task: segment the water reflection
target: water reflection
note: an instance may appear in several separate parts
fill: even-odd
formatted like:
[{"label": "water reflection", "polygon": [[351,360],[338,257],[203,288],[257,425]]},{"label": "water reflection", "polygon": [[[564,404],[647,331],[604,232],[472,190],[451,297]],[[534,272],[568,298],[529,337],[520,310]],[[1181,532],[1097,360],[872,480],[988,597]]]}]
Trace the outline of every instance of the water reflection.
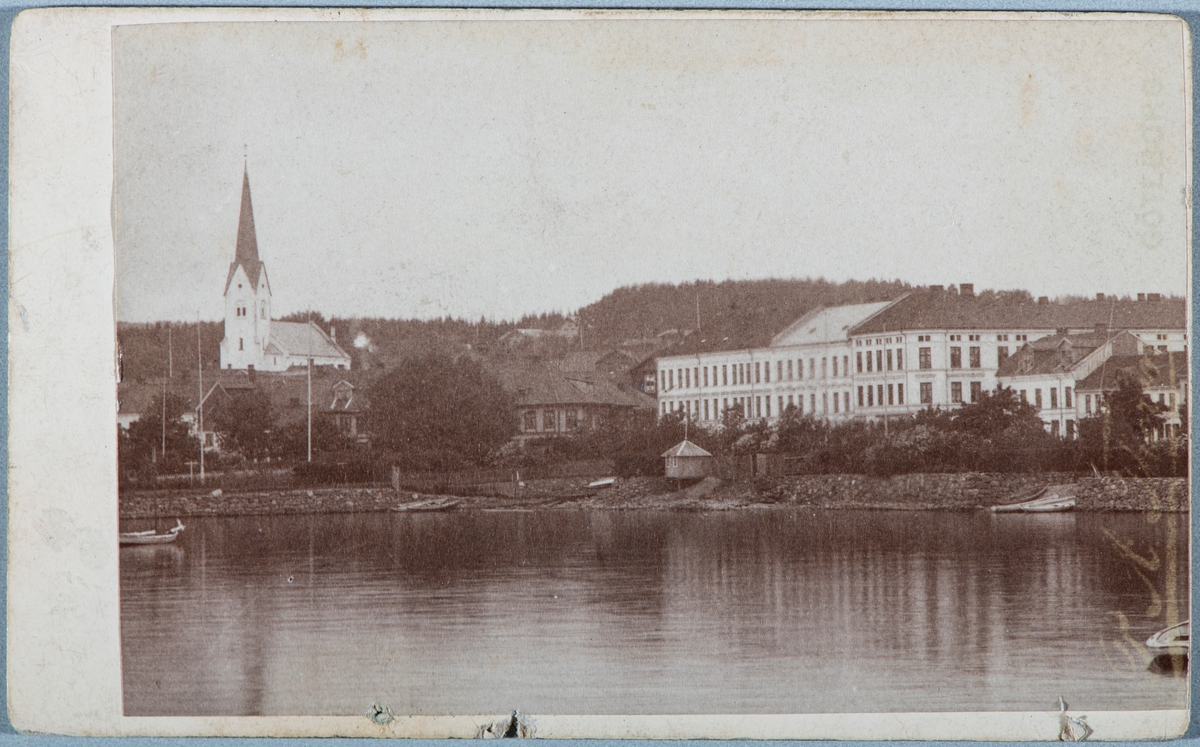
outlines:
[{"label": "water reflection", "polygon": [[492,713],[518,707],[532,713],[637,713],[893,711],[1050,709],[1060,693],[1078,710],[1184,708],[1187,682],[1181,673],[1153,674],[1142,641],[1171,618],[1187,616],[1187,515],[1126,514],[1004,515],[977,513],[815,511],[799,509],[716,513],[628,512],[493,512],[197,519],[173,547],[122,548],[122,625],[127,715],[360,714],[373,700],[410,713]]}]

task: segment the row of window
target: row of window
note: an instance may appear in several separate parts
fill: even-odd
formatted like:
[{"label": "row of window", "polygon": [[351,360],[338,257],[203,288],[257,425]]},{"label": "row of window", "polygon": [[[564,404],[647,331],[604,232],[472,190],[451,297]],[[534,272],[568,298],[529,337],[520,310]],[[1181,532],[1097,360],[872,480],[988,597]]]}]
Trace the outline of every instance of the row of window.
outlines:
[{"label": "row of window", "polygon": [[[660,386],[664,392],[677,388],[697,388],[715,386],[741,385],[753,383],[770,383],[772,379],[772,361],[758,362],[659,370]],[[809,358],[807,378],[811,379],[832,377],[849,376],[849,355],[843,355],[840,362],[837,356],[820,358],[820,376],[816,358]],[[805,359],[774,360],[775,381],[805,380]]]},{"label": "row of window", "polygon": [[[538,432],[539,411],[541,414],[541,432],[554,432],[558,430],[558,420],[556,410],[525,410],[522,415],[522,431],[527,432]],[[582,425],[582,421],[577,410],[569,410],[565,412],[564,423],[564,431],[577,431]]]},{"label": "row of window", "polygon": [[[247,308],[244,306],[238,305],[235,310],[235,316],[240,317],[247,317]],[[260,310],[260,319],[266,319],[266,304],[264,303]]]},{"label": "row of window", "polygon": [[796,408],[799,413],[818,414],[818,403],[822,414],[850,412],[850,391],[820,393],[820,400],[816,393],[809,394],[806,401],[805,394],[776,396],[774,404],[770,395],[763,396],[663,401],[660,406],[662,415],[681,411],[687,418],[697,420],[719,420],[729,410],[740,413],[743,418],[768,418],[782,415],[788,408]]}]

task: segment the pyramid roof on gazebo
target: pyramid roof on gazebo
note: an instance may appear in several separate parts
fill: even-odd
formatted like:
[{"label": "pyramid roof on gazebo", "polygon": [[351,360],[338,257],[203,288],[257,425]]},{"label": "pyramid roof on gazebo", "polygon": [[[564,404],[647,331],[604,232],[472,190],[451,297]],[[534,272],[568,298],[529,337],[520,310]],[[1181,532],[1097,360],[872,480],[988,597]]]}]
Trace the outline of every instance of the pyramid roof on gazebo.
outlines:
[{"label": "pyramid roof on gazebo", "polygon": [[663,458],[670,457],[711,457],[712,455],[704,449],[685,439],[685,440],[674,446],[662,455]]}]

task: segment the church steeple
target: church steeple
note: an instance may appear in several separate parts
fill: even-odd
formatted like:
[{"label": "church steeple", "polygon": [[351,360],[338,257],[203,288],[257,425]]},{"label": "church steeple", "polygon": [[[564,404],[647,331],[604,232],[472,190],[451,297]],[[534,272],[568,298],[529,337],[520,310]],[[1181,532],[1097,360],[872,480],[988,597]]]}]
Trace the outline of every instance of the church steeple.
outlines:
[{"label": "church steeple", "polygon": [[225,289],[227,293],[238,266],[243,268],[250,283],[256,287],[258,284],[263,265],[259,258],[248,174],[248,168],[244,165],[242,190],[235,255],[234,259],[230,266]]}]

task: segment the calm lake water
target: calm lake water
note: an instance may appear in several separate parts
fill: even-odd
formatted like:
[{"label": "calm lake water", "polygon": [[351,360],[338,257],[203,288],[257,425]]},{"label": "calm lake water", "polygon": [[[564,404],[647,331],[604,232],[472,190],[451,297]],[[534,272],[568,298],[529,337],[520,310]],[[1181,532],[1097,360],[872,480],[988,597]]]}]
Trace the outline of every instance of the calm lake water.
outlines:
[{"label": "calm lake water", "polygon": [[[1135,514],[993,515],[989,513],[816,511],[792,508],[704,513],[650,511],[401,513],[193,519],[176,545],[120,549],[125,714],[131,715],[362,715],[374,701],[411,714],[480,713],[761,713],[887,711],[1052,710],[1060,693],[1075,710],[1185,708],[1187,675],[1151,672],[1143,641],[1170,620],[1187,618],[1188,516]],[[123,522],[122,530],[150,528],[143,522]]]}]

